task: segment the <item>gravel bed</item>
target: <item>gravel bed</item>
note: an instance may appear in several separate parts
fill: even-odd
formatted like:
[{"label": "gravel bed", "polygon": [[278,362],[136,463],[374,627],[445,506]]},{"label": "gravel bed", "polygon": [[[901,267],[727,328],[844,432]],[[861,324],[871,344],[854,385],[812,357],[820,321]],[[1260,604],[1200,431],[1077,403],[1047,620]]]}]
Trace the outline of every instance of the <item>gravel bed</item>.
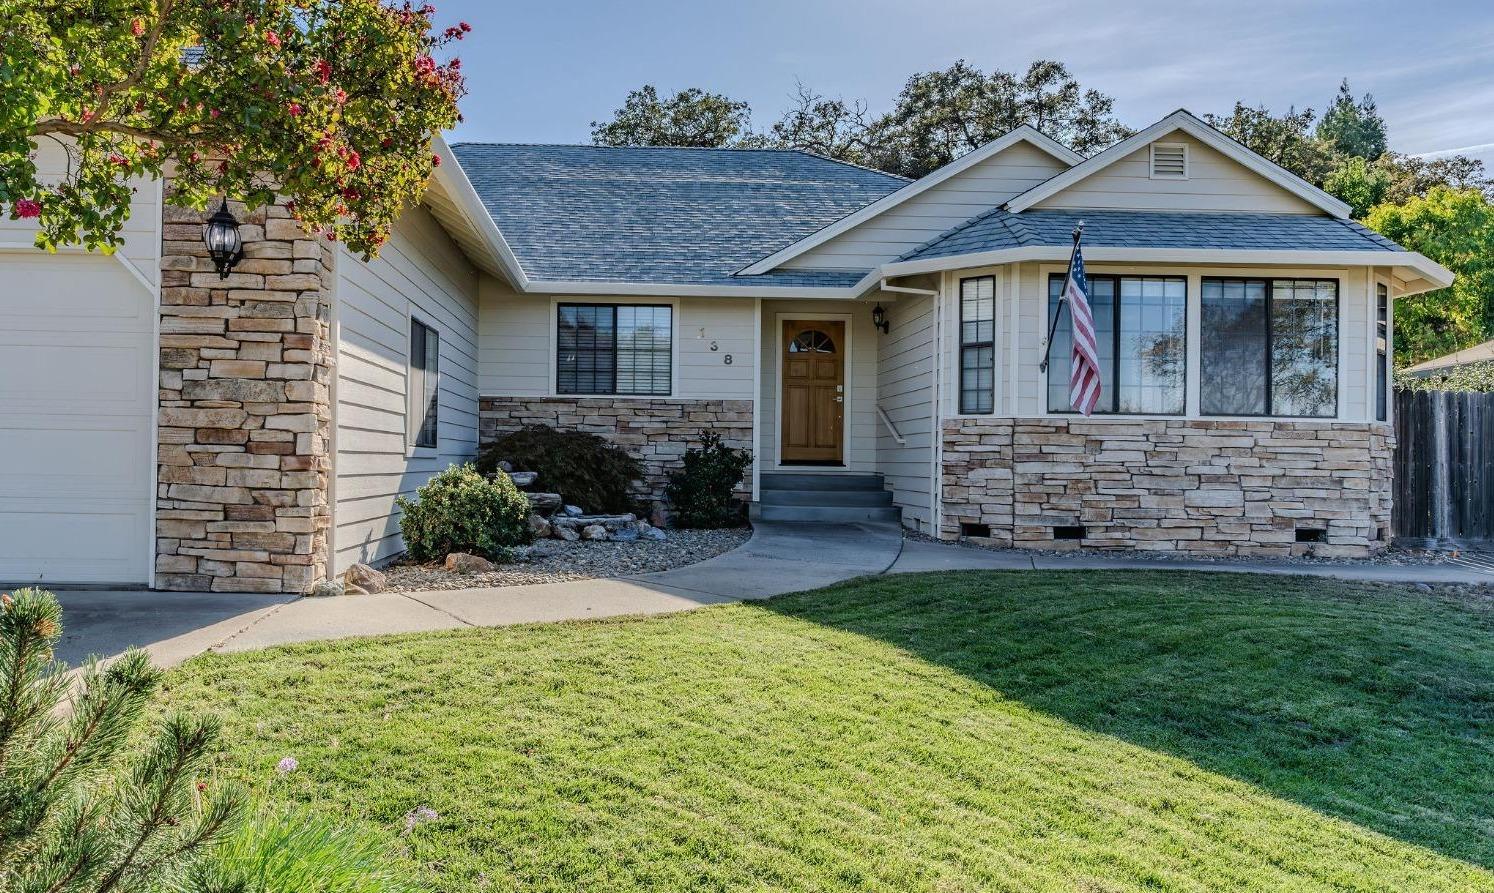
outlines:
[{"label": "gravel bed", "polygon": [[516,560],[489,573],[463,575],[447,572],[441,564],[396,564],[384,569],[388,582],[387,591],[401,592],[513,586],[632,575],[668,570],[704,561],[744,544],[752,536],[749,528],[721,530],[669,530],[664,540],[641,539],[633,542],[543,540],[515,550]]},{"label": "gravel bed", "polygon": [[[1223,562],[1257,560],[1250,556],[1238,556],[1174,553],[1139,550],[1125,551],[1090,549],[1055,550],[1021,549],[985,545],[966,541],[954,543],[911,531],[904,531],[907,538],[918,541],[971,548],[1011,555],[1053,557],[1077,554],[1100,557],[1122,557],[1128,559],[1155,561],[1160,563],[1199,562]],[[1341,565],[1414,566],[1448,563],[1456,557],[1449,552],[1391,547],[1378,555],[1360,558],[1334,558],[1305,556],[1265,559],[1307,566]]]}]

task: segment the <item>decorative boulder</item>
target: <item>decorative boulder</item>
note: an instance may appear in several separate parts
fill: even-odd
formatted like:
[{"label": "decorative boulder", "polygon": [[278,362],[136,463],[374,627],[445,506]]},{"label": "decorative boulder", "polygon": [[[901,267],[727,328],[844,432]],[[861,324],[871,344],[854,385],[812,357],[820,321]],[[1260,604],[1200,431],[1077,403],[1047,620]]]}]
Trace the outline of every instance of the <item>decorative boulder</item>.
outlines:
[{"label": "decorative boulder", "polygon": [[608,539],[608,530],[603,524],[592,524],[587,526],[582,530],[581,535],[582,539],[599,541]]},{"label": "decorative boulder", "polygon": [[620,542],[630,542],[637,541],[640,535],[636,527],[630,524],[609,533],[609,539]]},{"label": "decorative boulder", "polygon": [[508,460],[501,460],[497,463],[497,467],[505,473],[512,473],[514,470],[513,466]]},{"label": "decorative boulder", "polygon": [[337,597],[345,594],[343,583],[329,579],[324,579],[315,583],[305,594],[309,597]]},{"label": "decorative boulder", "polygon": [[563,540],[572,542],[577,541],[582,537],[580,533],[574,526],[555,526],[552,531],[556,537]]},{"label": "decorative boulder", "polygon": [[528,524],[535,538],[540,539],[546,538],[552,536],[552,526],[541,514],[533,513],[528,516]]},{"label": "decorative boulder", "polygon": [[372,594],[384,591],[387,586],[387,579],[384,574],[365,564],[357,563],[348,568],[344,573],[342,579],[345,592],[349,594]]},{"label": "decorative boulder", "polygon": [[447,555],[444,566],[447,571],[460,574],[484,573],[493,571],[497,568],[492,562],[482,557],[468,553],[456,552]]},{"label": "decorative boulder", "polygon": [[663,531],[655,527],[646,521],[640,520],[635,523],[634,528],[639,536],[647,539],[658,540],[665,540],[667,537]]},{"label": "decorative boulder", "polygon": [[566,516],[573,517],[582,517],[585,513],[580,507],[572,505],[565,505],[562,507],[562,511]]},{"label": "decorative boulder", "polygon": [[559,494],[551,493],[526,493],[532,509],[540,514],[548,517],[554,514],[560,509],[562,500]]},{"label": "decorative boulder", "polygon": [[529,471],[516,471],[507,473],[516,486],[521,489],[525,489],[533,485],[539,475],[535,472]]},{"label": "decorative boulder", "polygon": [[673,521],[672,514],[666,504],[660,501],[655,501],[652,505],[648,520],[653,527],[660,528],[667,528],[673,526]]}]

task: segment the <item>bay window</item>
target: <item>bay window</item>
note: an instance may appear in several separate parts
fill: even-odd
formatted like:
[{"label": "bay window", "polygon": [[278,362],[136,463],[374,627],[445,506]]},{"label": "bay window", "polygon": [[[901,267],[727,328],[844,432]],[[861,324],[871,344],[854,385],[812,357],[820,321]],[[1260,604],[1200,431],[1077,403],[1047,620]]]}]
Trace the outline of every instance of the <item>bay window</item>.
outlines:
[{"label": "bay window", "polygon": [[557,347],[556,391],[560,394],[667,396],[671,393],[672,363],[672,307],[664,305],[580,304],[559,304],[557,310]]},{"label": "bay window", "polygon": [[[1096,414],[1182,415],[1185,409],[1187,289],[1184,277],[1089,275],[1089,298],[1095,325],[1102,391]],[[1072,316],[1066,310],[1053,333],[1048,371],[1048,412],[1055,413],[1072,412],[1069,386],[1072,350]],[[1049,319],[1058,307],[1066,276],[1056,273],[1049,278]]]},{"label": "bay window", "polygon": [[1202,288],[1201,412],[1205,415],[1263,415],[1297,417],[1334,417],[1337,411],[1338,281],[1321,279],[1204,278]]}]

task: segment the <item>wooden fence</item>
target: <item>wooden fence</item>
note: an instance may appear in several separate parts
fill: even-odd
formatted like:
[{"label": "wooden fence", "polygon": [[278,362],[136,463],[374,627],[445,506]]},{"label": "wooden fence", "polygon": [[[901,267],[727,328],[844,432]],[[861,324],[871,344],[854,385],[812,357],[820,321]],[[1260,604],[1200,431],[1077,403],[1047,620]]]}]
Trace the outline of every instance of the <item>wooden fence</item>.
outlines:
[{"label": "wooden fence", "polygon": [[1394,535],[1418,545],[1434,544],[1484,548],[1494,545],[1494,393],[1439,391],[1396,391],[1395,411],[1396,448],[1393,514]]}]

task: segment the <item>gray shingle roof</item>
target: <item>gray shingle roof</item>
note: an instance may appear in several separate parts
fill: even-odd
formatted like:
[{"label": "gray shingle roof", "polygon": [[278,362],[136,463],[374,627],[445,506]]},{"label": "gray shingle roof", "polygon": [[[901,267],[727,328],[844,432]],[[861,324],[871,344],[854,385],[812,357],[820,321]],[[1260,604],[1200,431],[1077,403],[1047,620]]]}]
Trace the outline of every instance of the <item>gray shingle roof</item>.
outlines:
[{"label": "gray shingle roof", "polygon": [[898,259],[904,261],[944,257],[1023,246],[1066,246],[1071,244],[1073,227],[1081,220],[1085,223],[1083,242],[1085,246],[1156,248],[1262,250],[1399,251],[1401,246],[1354,221],[1324,216],[1279,214],[1168,212],[1097,210],[1028,210],[1017,214],[998,208],[972,218]]},{"label": "gray shingle roof", "polygon": [[794,242],[905,185],[907,180],[801,152],[785,150],[722,150],[460,143],[451,148],[529,278],[539,280],[720,285],[850,286],[867,271],[779,271],[766,276],[734,277],[735,271]]}]

